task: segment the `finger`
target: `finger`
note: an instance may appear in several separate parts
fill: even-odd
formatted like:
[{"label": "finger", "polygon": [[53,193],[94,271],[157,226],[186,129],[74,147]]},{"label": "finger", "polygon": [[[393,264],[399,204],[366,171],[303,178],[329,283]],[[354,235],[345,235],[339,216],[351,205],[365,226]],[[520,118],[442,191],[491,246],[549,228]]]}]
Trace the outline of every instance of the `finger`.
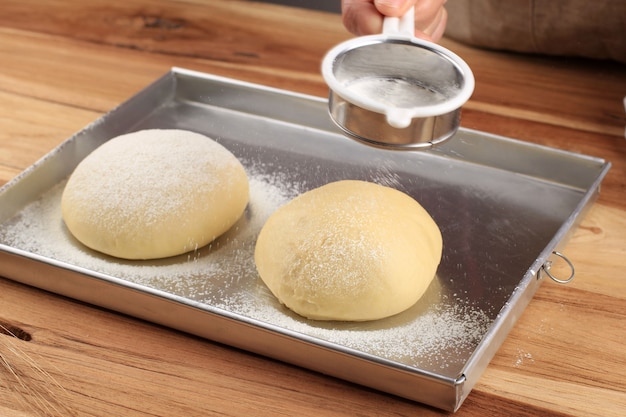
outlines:
[{"label": "finger", "polygon": [[374,4],[376,8],[382,15],[392,17],[400,17],[405,14],[407,10],[415,4],[416,4],[416,0],[374,0]]},{"label": "finger", "polygon": [[[447,24],[447,12],[445,8],[441,8],[439,12],[435,18],[431,21],[429,25],[421,30],[422,33],[429,36],[431,41],[438,42],[442,38],[446,28]],[[416,31],[420,31],[417,28]]]},{"label": "finger", "polygon": [[438,42],[444,35],[447,24],[447,17],[448,17],[446,9],[442,8],[441,16],[436,26],[430,34],[431,37],[434,42]]},{"label": "finger", "polygon": [[382,33],[383,17],[377,9],[371,0],[342,0],[342,21],[347,30],[358,36]]},{"label": "finger", "polygon": [[420,0],[415,3],[415,18],[414,20],[416,29],[425,32],[432,33],[434,28],[436,27],[441,19],[441,14],[446,0]]}]

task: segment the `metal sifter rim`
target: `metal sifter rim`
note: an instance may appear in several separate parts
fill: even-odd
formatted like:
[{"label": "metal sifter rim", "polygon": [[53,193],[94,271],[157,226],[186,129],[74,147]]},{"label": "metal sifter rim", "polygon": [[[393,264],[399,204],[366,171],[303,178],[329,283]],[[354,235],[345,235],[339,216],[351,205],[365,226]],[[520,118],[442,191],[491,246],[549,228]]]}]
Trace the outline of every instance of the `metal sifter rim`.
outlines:
[{"label": "metal sifter rim", "polygon": [[[468,64],[456,54],[446,48],[435,43],[411,36],[392,34],[379,34],[354,38],[337,45],[327,52],[322,62],[322,74],[329,88],[336,94],[342,97],[347,101],[362,108],[389,116],[390,113],[402,113],[400,117],[410,119],[418,117],[428,117],[437,116],[457,110],[468,100],[474,91],[475,81],[473,74]],[[457,94],[443,102],[431,105],[423,105],[402,109],[386,105],[373,98],[349,91],[334,75],[334,69],[338,58],[351,50],[381,43],[409,43],[418,48],[429,50],[452,63],[463,77],[463,84]]]}]

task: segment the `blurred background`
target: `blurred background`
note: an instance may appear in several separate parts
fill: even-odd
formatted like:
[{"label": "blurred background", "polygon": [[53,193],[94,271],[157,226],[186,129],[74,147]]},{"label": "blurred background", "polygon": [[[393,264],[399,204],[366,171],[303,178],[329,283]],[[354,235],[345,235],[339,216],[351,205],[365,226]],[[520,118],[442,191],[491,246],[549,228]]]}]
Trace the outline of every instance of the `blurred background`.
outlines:
[{"label": "blurred background", "polygon": [[341,0],[259,0],[265,2],[300,7],[319,10],[340,13],[341,9]]}]

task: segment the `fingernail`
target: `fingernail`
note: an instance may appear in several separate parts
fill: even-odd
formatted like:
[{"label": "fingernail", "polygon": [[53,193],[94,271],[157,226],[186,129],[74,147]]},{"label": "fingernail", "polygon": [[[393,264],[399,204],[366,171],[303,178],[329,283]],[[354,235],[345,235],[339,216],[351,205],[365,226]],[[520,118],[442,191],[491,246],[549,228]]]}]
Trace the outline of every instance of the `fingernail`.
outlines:
[{"label": "fingernail", "polygon": [[376,7],[377,6],[383,6],[389,8],[400,8],[405,2],[405,0],[375,0]]}]

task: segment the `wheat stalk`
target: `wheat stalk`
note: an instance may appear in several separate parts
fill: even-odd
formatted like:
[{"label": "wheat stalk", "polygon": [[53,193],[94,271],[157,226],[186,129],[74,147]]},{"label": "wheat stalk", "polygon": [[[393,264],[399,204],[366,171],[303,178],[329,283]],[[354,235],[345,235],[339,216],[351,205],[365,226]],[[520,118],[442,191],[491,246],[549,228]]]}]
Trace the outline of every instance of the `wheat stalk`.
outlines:
[{"label": "wheat stalk", "polygon": [[[63,404],[62,398],[67,397],[67,392],[54,378],[49,372],[42,368],[36,360],[20,348],[20,344],[30,340],[30,335],[18,328],[0,323],[0,389],[7,392],[14,401],[12,409],[17,407],[21,410],[30,412],[37,416],[50,417],[71,416],[76,415]],[[6,394],[3,398],[9,398]]]}]

